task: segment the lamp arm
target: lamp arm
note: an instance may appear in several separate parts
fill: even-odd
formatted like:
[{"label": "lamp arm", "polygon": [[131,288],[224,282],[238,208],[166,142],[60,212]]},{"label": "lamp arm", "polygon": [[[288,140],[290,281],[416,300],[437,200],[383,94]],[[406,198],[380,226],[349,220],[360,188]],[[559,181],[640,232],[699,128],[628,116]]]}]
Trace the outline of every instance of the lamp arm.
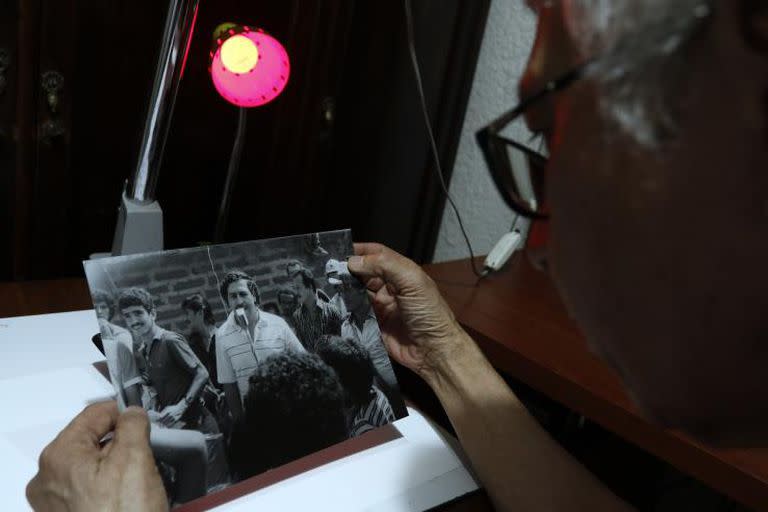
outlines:
[{"label": "lamp arm", "polygon": [[126,188],[127,199],[141,203],[148,203],[154,201],[159,172],[166,140],[170,126],[176,98],[193,33],[199,6],[199,0],[170,0],[163,38],[156,71],[151,99],[143,133],[138,163],[133,175]]}]

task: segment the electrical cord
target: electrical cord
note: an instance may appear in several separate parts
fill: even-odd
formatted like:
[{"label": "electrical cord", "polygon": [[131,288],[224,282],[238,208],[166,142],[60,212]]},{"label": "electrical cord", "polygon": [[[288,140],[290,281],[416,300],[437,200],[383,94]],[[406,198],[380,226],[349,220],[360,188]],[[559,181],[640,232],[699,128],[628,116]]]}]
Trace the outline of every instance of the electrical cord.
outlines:
[{"label": "electrical cord", "polygon": [[247,125],[247,109],[241,107],[239,110],[238,123],[235,141],[230,158],[222,199],[215,229],[214,240],[217,243],[222,243],[229,214],[231,196],[236,182],[236,178],[239,171],[240,162],[245,141],[245,137]]},{"label": "electrical cord", "polygon": [[404,4],[408,37],[409,51],[423,115],[432,153],[435,163],[436,173],[445,196],[448,201],[458,220],[458,223],[470,255],[470,263],[474,274],[481,280],[491,272],[488,269],[478,270],[473,249],[458,209],[449,191],[445,181],[434,135],[428,112],[422,80],[420,68],[415,47],[415,40],[412,11],[410,0],[404,0]]}]

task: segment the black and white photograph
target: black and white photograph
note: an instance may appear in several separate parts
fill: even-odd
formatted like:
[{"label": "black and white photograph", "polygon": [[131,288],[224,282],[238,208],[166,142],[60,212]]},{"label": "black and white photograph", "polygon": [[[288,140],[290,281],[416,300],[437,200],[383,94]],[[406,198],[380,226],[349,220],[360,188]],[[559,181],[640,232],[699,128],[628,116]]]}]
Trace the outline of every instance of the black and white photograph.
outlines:
[{"label": "black and white photograph", "polygon": [[351,438],[362,435],[408,415],[365,286],[349,273],[345,259],[353,253],[351,231],[344,230],[273,239],[98,259],[84,262],[109,373],[120,407],[139,406],[147,411],[151,423],[150,444],[172,504],[183,504]]}]

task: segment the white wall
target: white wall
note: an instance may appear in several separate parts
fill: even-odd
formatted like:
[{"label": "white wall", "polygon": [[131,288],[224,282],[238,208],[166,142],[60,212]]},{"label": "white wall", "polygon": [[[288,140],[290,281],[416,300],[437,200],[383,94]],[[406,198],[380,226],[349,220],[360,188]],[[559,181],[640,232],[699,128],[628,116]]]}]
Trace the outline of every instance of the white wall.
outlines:
[{"label": "white wall", "polygon": [[[510,229],[515,216],[503,202],[494,186],[474,137],[474,132],[517,103],[517,85],[521,76],[533,42],[535,28],[535,17],[522,0],[493,0],[491,6],[462,133],[450,187],[450,192],[458,207],[476,255],[487,254],[499,238]],[[455,215],[446,202],[434,257],[436,262],[468,257],[468,252]]]}]

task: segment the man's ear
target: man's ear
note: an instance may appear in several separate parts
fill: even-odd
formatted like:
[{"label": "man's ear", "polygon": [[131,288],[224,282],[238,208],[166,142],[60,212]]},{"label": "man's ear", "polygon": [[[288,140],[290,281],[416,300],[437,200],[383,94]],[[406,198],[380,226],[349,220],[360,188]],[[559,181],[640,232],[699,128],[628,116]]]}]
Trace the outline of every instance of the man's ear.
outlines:
[{"label": "man's ear", "polygon": [[750,46],[759,52],[768,54],[768,0],[742,0],[742,31],[746,40]]}]

